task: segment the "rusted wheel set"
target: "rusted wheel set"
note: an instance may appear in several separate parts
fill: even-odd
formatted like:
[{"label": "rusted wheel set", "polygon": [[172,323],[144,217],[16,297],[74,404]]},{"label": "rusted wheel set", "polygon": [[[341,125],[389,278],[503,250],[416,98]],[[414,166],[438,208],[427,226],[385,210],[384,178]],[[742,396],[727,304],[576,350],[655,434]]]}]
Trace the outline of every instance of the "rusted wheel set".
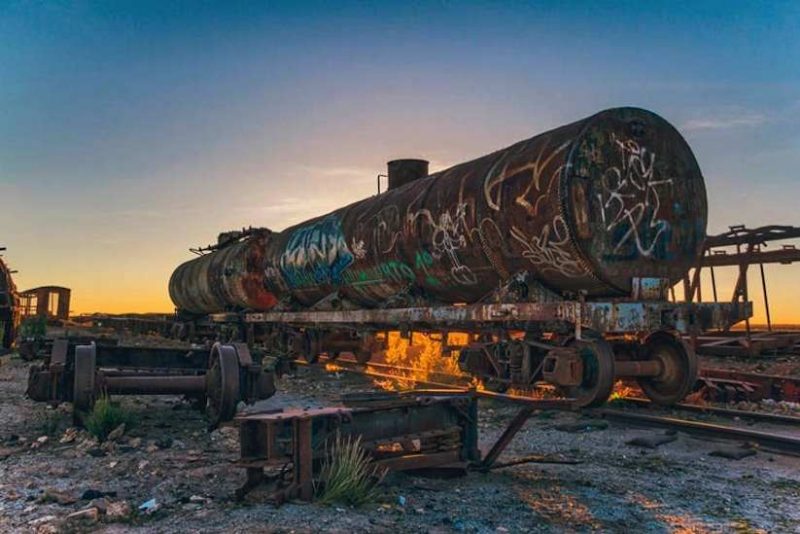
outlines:
[{"label": "rusted wheel set", "polygon": [[462,370],[483,379],[487,388],[503,391],[509,388],[528,389],[537,383],[544,382],[557,386],[563,396],[575,399],[577,405],[583,407],[597,406],[604,403],[610,396],[618,379],[634,379],[647,396],[657,404],[675,404],[684,398],[696,381],[698,372],[697,358],[691,347],[676,334],[663,331],[654,333],[641,340],[613,344],[597,334],[585,331],[581,340],[571,337],[548,349],[544,343],[526,340],[489,344],[471,344],[462,351],[459,363]]},{"label": "rusted wheel set", "polygon": [[193,400],[204,408],[210,427],[217,427],[220,423],[233,420],[239,402],[250,404],[273,395],[275,391],[274,373],[254,360],[246,344],[217,344],[209,348],[185,349],[109,346],[92,343],[87,345],[70,345],[67,340],[56,340],[50,357],[41,365],[33,366],[30,371],[27,395],[35,400],[57,403],[63,401],[72,402],[74,417],[78,424],[91,411],[97,399],[103,396],[130,395],[182,395]]}]

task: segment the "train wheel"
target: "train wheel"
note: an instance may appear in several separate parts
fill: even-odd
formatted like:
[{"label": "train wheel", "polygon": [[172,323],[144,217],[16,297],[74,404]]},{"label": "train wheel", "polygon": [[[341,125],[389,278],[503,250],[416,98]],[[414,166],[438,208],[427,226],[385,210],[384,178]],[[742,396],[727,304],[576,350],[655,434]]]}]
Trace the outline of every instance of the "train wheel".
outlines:
[{"label": "train wheel", "polygon": [[216,343],[212,348],[210,355],[209,367],[206,374],[206,394],[207,398],[206,413],[210,428],[216,428],[220,423],[232,420],[236,412],[236,407],[240,397],[238,356],[233,346]]},{"label": "train wheel", "polygon": [[636,380],[647,397],[657,404],[668,405],[680,402],[691,390],[697,380],[698,372],[698,360],[692,348],[682,340],[671,334],[664,332],[659,332],[650,336],[645,342],[645,351],[648,360],[657,360],[661,362],[662,372],[656,377],[641,377]]},{"label": "train wheel", "polygon": [[567,396],[575,399],[578,406],[582,408],[599,406],[606,402],[613,390],[615,376],[614,363],[614,354],[610,344],[601,338],[595,339],[572,340],[568,345],[577,347],[583,364],[583,377],[580,385],[562,388]]}]

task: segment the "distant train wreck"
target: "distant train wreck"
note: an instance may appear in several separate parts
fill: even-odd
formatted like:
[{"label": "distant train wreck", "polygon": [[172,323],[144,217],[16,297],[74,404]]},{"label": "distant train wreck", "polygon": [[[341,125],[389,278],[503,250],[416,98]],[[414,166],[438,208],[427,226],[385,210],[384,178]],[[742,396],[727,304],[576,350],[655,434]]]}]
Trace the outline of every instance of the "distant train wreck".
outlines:
[{"label": "distant train wreck", "polygon": [[[9,349],[13,344],[16,338],[20,312],[19,305],[19,296],[17,292],[15,284],[11,276],[12,272],[4,261],[0,254],[0,352],[4,349]],[[0,247],[0,252],[5,251],[5,247]]]},{"label": "distant train wreck", "polygon": [[57,286],[42,286],[26,290],[20,293],[20,307],[22,319],[25,319],[34,317],[43,319],[47,321],[65,321],[69,319],[70,313],[71,290],[69,288]]}]

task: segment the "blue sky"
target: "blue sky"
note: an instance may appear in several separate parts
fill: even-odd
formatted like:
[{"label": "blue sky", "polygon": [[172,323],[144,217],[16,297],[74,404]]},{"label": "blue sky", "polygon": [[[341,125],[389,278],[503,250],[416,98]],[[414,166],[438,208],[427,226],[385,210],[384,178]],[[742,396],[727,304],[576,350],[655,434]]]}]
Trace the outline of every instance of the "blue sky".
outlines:
[{"label": "blue sky", "polygon": [[[392,157],[425,157],[437,169],[477,156],[607,107],[632,104],[658,112],[678,127],[690,143],[705,174],[709,195],[710,231],[719,232],[731,224],[799,223],[796,210],[800,189],[800,2],[466,2],[5,2],[0,5],[0,240],[9,246],[8,258],[19,270],[20,286],[54,283],[75,287],[78,312],[99,309],[113,291],[122,310],[169,309],[165,286],[172,267],[187,257],[186,247],[211,242],[220,230],[253,224],[279,229],[373,193],[375,176]],[[786,268],[776,268],[779,280],[790,280]]]}]

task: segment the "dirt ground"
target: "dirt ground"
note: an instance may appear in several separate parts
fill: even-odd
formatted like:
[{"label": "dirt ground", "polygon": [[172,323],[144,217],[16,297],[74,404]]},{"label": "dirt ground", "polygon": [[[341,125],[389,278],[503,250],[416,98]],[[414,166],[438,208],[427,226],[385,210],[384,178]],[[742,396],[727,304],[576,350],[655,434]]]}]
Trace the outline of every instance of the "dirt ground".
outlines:
[{"label": "dirt ground", "polygon": [[[556,429],[556,425],[580,419],[580,414],[543,412],[530,420],[501,459],[533,454],[559,454],[582,461],[576,465],[527,464],[448,480],[395,474],[385,481],[378,502],[358,508],[288,503],[278,508],[254,498],[240,504],[233,500],[234,491],[244,481],[244,473],[230,464],[238,458],[238,432],[232,426],[207,433],[202,415],[176,397],[121,398],[122,405],[137,417],[137,423],[111,446],[100,446],[84,432],[69,430],[71,419],[67,405],[56,409],[23,398],[28,365],[7,355],[0,366],[0,532],[188,532],[645,532],[800,532],[800,459],[763,452],[738,461],[708,455],[721,444],[679,435],[677,440],[650,451],[625,444],[633,437],[656,434],[656,430],[634,429],[612,423],[607,429],[571,432]],[[370,380],[362,376],[325,373],[317,368],[301,368],[296,376],[278,381],[279,394],[258,407],[309,406],[332,402],[343,392],[372,389]],[[491,445],[514,413],[514,407],[482,402],[480,416],[481,444]],[[97,519],[67,519],[67,515],[93,506],[106,512]],[[139,510],[140,505],[155,499],[153,511]]]}]

